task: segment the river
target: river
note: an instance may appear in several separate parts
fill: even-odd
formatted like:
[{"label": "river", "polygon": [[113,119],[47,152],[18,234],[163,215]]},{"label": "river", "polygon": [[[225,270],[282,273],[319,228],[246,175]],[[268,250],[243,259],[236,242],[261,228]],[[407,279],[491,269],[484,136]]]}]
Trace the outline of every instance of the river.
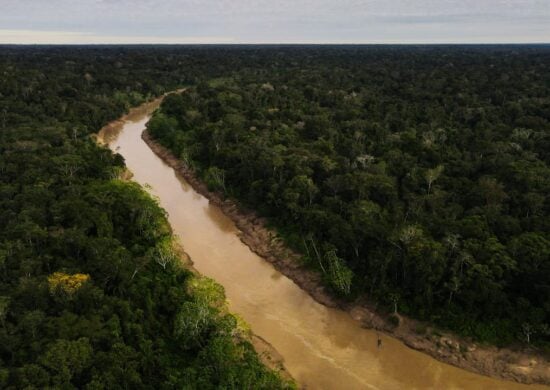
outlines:
[{"label": "river", "polygon": [[542,389],[542,386],[530,386],[488,378],[440,362],[422,353],[412,350],[396,339],[381,334],[382,348],[377,348],[377,337],[375,331],[363,329],[345,312],[325,307],[315,301],[290,280],[253,252],[238,239],[236,227],[230,219],[198,193],[150,150],[140,136],[152,112],[158,105],[158,100],[136,110],[122,123],[101,134],[101,138],[114,150],[124,157],[135,181],[146,187],[159,201],[162,207],[168,212],[170,224],[200,273],[214,279],[224,286],[231,310],[245,319],[255,333],[270,343],[284,358],[285,367],[301,386],[310,389],[525,389]]}]

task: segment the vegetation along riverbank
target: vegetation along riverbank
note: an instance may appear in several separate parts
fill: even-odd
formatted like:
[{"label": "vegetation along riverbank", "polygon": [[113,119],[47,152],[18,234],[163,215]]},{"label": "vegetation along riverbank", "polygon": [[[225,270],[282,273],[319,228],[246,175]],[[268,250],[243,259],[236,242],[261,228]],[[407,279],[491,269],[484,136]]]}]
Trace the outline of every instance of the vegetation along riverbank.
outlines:
[{"label": "vegetation along riverbank", "polygon": [[[479,371],[524,381],[547,381],[548,361],[544,358],[548,345],[549,228],[548,223],[548,129],[546,49],[523,48],[520,56],[500,48],[429,48],[424,51],[402,48],[364,50],[351,47],[320,50],[311,47],[299,56],[292,48],[275,53],[256,52],[258,64],[238,67],[239,59],[226,66],[226,76],[201,83],[181,95],[167,99],[149,126],[149,134],[201,177],[207,187],[237,201],[247,209],[254,209],[280,232],[276,237],[253,226],[264,239],[258,246],[269,259],[280,238],[319,274],[306,279],[320,281],[330,293],[324,303],[368,300],[399,329],[409,324],[405,317],[423,321],[411,326],[420,337],[408,344],[420,349],[430,349],[453,364],[477,365]],[[511,348],[499,358],[483,359],[482,344]],[[469,353],[479,363],[460,363]],[[318,297],[322,291],[318,283],[309,289]],[[284,254],[289,269],[299,267]],[[447,330],[460,336],[447,341]],[[279,62],[283,56],[294,61]]]},{"label": "vegetation along riverbank", "polygon": [[[90,136],[107,123],[121,116],[128,109],[181,84],[179,72],[169,66],[163,55],[151,63],[151,55],[166,53],[163,49],[143,52],[141,48],[37,48],[3,47],[0,59],[0,305],[0,387],[4,389],[37,388],[79,388],[88,389],[184,387],[189,388],[285,388],[294,386],[263,365],[247,338],[243,337],[236,317],[226,311],[223,289],[213,281],[196,276],[179,261],[164,211],[140,186],[123,179],[127,176],[123,158],[94,143]],[[168,66],[162,70],[155,64],[157,60]]]}]

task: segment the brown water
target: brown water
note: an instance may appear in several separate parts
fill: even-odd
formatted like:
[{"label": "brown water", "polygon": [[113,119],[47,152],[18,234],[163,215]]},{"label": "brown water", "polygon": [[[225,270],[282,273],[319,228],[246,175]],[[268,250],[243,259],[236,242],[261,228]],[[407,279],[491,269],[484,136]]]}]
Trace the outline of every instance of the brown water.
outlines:
[{"label": "brown water", "polygon": [[130,115],[124,124],[101,135],[113,150],[124,156],[127,166],[134,174],[134,180],[143,185],[149,185],[148,190],[159,199],[161,206],[168,212],[170,223],[199,272],[214,279],[225,287],[231,310],[245,319],[254,332],[269,342],[284,358],[287,369],[300,385],[312,389],[537,389],[543,386],[529,386],[487,378],[439,362],[428,356],[408,348],[395,339],[382,335],[382,348],[377,349],[376,332],[361,328],[347,313],[322,306],[271,265],[253,253],[238,239],[236,226],[216,207],[211,205],[150,150],[140,137],[150,114],[157,106],[155,101]]}]

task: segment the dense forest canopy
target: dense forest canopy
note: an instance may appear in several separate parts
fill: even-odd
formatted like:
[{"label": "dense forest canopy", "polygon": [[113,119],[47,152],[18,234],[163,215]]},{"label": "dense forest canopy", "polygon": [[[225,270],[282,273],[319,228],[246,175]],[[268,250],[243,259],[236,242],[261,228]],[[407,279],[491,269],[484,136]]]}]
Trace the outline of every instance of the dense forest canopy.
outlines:
[{"label": "dense forest canopy", "polygon": [[283,388],[291,386],[261,364],[237,318],[227,312],[222,288],[210,280],[196,276],[181,266],[164,211],[138,186],[119,179],[124,169],[123,158],[98,145],[89,137],[109,121],[118,117],[129,107],[194,80],[199,73],[192,70],[204,66],[205,57],[193,57],[194,52],[171,48],[117,47],[6,47],[0,47],[0,389],[51,388],[119,389],[162,388]]},{"label": "dense forest canopy", "polygon": [[131,107],[169,90],[189,86],[185,93],[168,97],[148,128],[151,134],[197,171],[212,189],[222,191],[267,216],[289,244],[303,253],[306,261],[321,272],[333,292],[349,299],[365,294],[382,306],[497,344],[528,341],[548,348],[550,313],[550,52],[549,46],[222,46],[30,47],[0,46],[0,388],[78,387],[92,389],[174,387],[276,388],[289,386],[262,365],[223,302],[223,291],[214,282],[196,277],[175,262],[171,233],[162,209],[138,187],[119,179],[124,168],[123,158],[97,146],[89,136]]},{"label": "dense forest canopy", "polygon": [[179,96],[168,97],[148,127],[152,136],[197,170],[212,189],[219,190],[266,215],[290,244],[304,254],[304,258],[321,272],[335,293],[351,298],[363,294],[388,307],[492,343],[534,342],[549,347],[550,307],[550,46],[322,46],[211,48],[210,74],[198,75],[193,86]]}]

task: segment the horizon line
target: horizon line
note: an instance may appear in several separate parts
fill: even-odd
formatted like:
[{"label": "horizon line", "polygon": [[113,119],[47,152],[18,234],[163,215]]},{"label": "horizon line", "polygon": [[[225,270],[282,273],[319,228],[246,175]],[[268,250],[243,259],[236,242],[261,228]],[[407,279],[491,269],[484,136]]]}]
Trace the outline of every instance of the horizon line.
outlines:
[{"label": "horizon line", "polygon": [[420,41],[418,42],[208,42],[166,43],[160,42],[156,43],[152,42],[141,42],[125,43],[126,42],[95,43],[20,43],[0,42],[0,46],[238,46],[251,45],[274,46],[279,46],[284,45],[288,46],[311,45],[325,46],[328,45],[340,46],[365,45],[376,45],[380,46],[389,45],[400,45],[404,46],[411,45],[429,45],[433,46],[444,45],[534,45],[550,45],[550,41],[516,42],[459,42],[455,41],[443,42],[424,42]]}]

